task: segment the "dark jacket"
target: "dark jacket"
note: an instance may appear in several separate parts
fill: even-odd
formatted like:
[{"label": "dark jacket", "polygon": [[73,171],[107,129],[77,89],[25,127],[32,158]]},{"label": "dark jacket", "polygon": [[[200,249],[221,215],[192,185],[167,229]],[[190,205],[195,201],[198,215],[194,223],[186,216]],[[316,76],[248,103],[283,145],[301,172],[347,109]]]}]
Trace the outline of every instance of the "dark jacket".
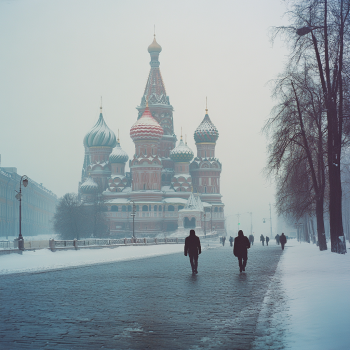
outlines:
[{"label": "dark jacket", "polygon": [[192,233],[191,231],[190,236],[186,237],[185,241],[184,254],[186,257],[188,253],[188,255],[193,256],[201,254],[201,246],[199,237],[194,234],[196,233]]},{"label": "dark jacket", "polygon": [[238,233],[240,234],[235,238],[234,243],[233,254],[237,257],[247,258],[247,249],[250,248],[250,243],[248,238],[241,233],[242,234]]},{"label": "dark jacket", "polygon": [[286,244],[287,240],[285,235],[283,233],[280,237],[280,243],[282,244]]}]

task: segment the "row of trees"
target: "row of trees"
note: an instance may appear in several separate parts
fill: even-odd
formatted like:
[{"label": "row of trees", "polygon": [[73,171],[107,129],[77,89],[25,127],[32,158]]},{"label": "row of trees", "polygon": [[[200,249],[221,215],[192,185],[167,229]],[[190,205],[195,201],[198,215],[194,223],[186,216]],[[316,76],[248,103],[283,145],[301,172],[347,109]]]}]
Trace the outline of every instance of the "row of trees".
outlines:
[{"label": "row of trees", "polygon": [[281,34],[289,46],[290,54],[285,70],[273,83],[273,96],[276,102],[269,119],[263,129],[271,140],[268,149],[269,156],[266,169],[267,175],[275,177],[277,185],[277,211],[286,217],[297,221],[307,215],[316,216],[317,236],[320,250],[326,250],[327,246],[325,234],[324,213],[328,211],[329,215],[331,246],[332,252],[347,253],[343,229],[342,206],[341,157],[346,150],[349,140],[350,123],[347,118],[350,114],[349,97],[350,77],[349,42],[349,22],[350,0],[296,0],[288,2],[290,6],[287,14],[291,26],[273,28],[272,40]]},{"label": "row of trees", "polygon": [[59,234],[62,239],[77,239],[91,237],[101,238],[109,236],[109,228],[104,213],[106,208],[103,202],[99,200],[98,195],[90,202],[88,204],[81,201],[78,195],[73,193],[67,193],[60,199],[56,209],[56,212],[53,219],[54,229]]}]

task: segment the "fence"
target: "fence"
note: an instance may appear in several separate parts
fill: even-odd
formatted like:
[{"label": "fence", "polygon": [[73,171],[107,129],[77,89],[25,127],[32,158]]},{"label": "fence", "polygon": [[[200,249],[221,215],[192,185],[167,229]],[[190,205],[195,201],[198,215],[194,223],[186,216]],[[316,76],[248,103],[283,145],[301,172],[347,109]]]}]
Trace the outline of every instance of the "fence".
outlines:
[{"label": "fence", "polygon": [[[102,239],[92,239],[76,240],[78,239],[70,240],[54,240],[54,239],[38,241],[24,241],[24,249],[30,250],[48,248],[54,251],[56,250],[73,249],[96,248],[121,246],[132,245],[146,245],[169,244],[184,244],[186,238],[170,238],[165,237],[163,238],[140,238]],[[5,250],[18,250],[18,243],[16,238],[14,241],[0,241],[0,249]],[[213,232],[205,236],[208,238],[213,238],[218,236],[218,232]]]}]

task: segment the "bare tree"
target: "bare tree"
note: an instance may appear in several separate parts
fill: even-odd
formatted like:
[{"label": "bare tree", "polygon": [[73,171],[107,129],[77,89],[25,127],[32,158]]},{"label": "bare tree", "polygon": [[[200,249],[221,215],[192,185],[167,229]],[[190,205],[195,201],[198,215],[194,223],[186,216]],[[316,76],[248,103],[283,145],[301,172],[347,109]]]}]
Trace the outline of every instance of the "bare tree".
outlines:
[{"label": "bare tree", "polygon": [[59,200],[53,220],[54,230],[60,234],[61,238],[66,239],[79,239],[82,235],[84,231],[85,221],[86,218],[85,213],[81,205],[81,202],[76,194],[72,193],[67,193]]},{"label": "bare tree", "polygon": [[266,171],[268,176],[276,176],[277,184],[277,213],[293,217],[298,221],[306,214],[312,215],[316,213],[319,248],[323,250],[327,250],[324,222],[324,200],[326,184],[325,171],[325,153],[324,136],[326,128],[323,111],[324,103],[322,91],[309,74],[309,68],[305,65],[302,72],[287,72],[276,81],[273,92],[273,96],[278,102],[272,111],[272,116],[267,122],[263,130],[272,138],[268,148],[269,157]]},{"label": "bare tree", "polygon": [[341,253],[346,253],[346,247],[343,230],[342,217],[342,197],[340,163],[343,129],[344,105],[344,80],[348,79],[346,72],[349,66],[349,22],[350,0],[290,0],[291,8],[287,13],[291,23],[291,27],[280,27],[273,30],[273,39],[278,33],[283,34],[291,49],[289,67],[292,71],[305,60],[318,78],[322,89],[325,105],[325,111],[327,119],[327,133],[328,171],[330,191],[329,204],[331,247],[332,252]]}]

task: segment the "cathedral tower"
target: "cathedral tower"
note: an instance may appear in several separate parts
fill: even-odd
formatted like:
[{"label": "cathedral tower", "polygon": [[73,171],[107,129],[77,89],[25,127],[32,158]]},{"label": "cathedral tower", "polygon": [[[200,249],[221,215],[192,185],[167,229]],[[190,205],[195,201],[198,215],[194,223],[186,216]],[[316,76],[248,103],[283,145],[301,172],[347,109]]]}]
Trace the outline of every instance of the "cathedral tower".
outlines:
[{"label": "cathedral tower", "polygon": [[134,157],[130,163],[130,168],[132,176],[132,191],[141,192],[136,195],[137,199],[147,198],[150,200],[160,200],[161,196],[161,179],[162,163],[159,154],[159,144],[163,134],[163,130],[159,124],[152,115],[147,105],[140,119],[134,124],[130,130],[130,135],[135,145],[135,152]]},{"label": "cathedral tower", "polygon": [[190,170],[192,177],[192,181],[195,192],[201,193],[201,198],[203,201],[211,203],[216,202],[221,202],[220,185],[220,177],[222,166],[220,162],[215,157],[215,150],[216,142],[219,136],[218,131],[210,119],[208,114],[208,110],[206,109],[205,117],[194,133],[194,137],[197,149],[197,156],[190,165]]},{"label": "cathedral tower", "polygon": [[162,49],[154,37],[154,40],[148,48],[151,58],[150,65],[151,67],[144,93],[142,97],[140,106],[137,107],[138,111],[138,118],[140,118],[146,107],[146,103],[148,102],[149,109],[152,115],[160,125],[164,132],[159,145],[159,155],[162,160],[163,169],[162,180],[162,185],[169,185],[174,168],[174,164],[170,157],[170,151],[175,147],[176,137],[174,134],[173,117],[173,108],[166,93],[165,87],[159,67],[159,55]]}]

